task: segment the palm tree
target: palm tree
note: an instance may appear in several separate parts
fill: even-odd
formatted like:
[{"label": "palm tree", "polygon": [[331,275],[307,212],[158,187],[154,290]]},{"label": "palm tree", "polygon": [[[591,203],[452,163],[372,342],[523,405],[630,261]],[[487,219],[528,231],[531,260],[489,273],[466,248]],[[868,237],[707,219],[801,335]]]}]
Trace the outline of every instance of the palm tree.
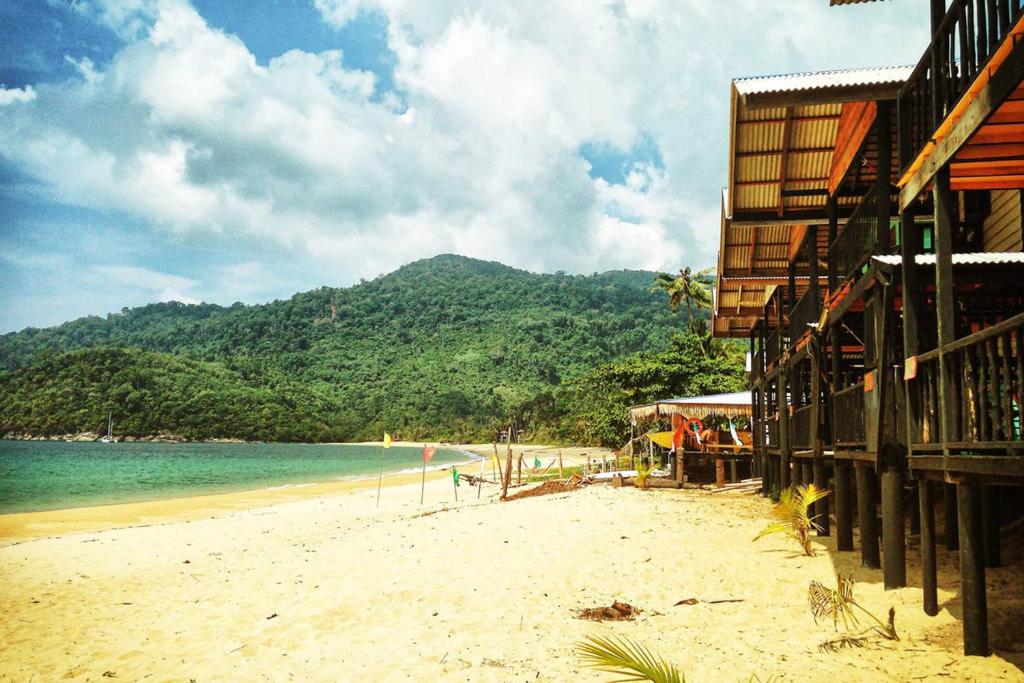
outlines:
[{"label": "palm tree", "polygon": [[712,301],[710,288],[704,279],[714,270],[710,268],[694,273],[690,267],[685,267],[675,276],[665,273],[657,274],[651,292],[664,291],[668,296],[671,309],[677,313],[681,305],[686,305],[689,331],[701,339],[706,352],[711,349],[707,339],[710,337],[706,322],[702,317],[693,317],[694,309],[710,309]]}]

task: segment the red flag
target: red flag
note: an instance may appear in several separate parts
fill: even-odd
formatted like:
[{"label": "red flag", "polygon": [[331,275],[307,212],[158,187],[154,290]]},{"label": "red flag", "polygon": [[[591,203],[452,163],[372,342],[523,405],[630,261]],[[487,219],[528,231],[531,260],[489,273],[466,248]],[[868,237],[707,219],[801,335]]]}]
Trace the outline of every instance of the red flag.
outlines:
[{"label": "red flag", "polygon": [[678,414],[674,414],[672,417],[672,423],[674,428],[672,438],[673,448],[677,451],[681,450],[683,442],[685,430],[684,423],[682,416]]},{"label": "red flag", "polygon": [[424,446],[423,453],[423,460],[425,464],[429,462],[436,453],[436,448],[431,446]]}]

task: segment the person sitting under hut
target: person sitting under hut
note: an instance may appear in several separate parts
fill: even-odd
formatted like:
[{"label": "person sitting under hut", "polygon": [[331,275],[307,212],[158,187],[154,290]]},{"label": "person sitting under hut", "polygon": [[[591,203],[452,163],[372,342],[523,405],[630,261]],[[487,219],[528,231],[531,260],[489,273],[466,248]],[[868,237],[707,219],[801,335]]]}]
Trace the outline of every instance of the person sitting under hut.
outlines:
[{"label": "person sitting under hut", "polygon": [[716,447],[719,441],[718,430],[709,426],[703,429],[700,434],[701,446],[701,452],[708,452],[709,450],[717,452],[717,448],[711,449],[710,447],[713,443]]}]

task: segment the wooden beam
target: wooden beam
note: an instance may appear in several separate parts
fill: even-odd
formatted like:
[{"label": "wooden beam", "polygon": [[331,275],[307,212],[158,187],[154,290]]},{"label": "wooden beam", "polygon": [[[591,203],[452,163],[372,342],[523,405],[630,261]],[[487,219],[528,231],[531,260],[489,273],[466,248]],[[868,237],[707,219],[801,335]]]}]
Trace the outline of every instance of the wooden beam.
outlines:
[{"label": "wooden beam", "polygon": [[[954,213],[953,198],[949,183],[948,169],[941,169],[936,173],[933,191],[935,212],[934,229],[936,304],[938,343],[939,349],[956,339],[954,308],[954,285],[952,265],[952,232],[956,217]],[[955,386],[952,374],[944,355],[940,353],[938,391],[941,442],[947,443],[955,439],[955,419],[954,408]]]},{"label": "wooden beam", "polygon": [[971,160],[1000,160],[1007,159],[1016,160],[1024,157],[1024,143],[1020,142],[1000,143],[978,143],[974,139],[958,151],[953,161],[954,164]]},{"label": "wooden beam", "polygon": [[794,262],[805,240],[808,230],[809,225],[797,225],[790,233],[790,240],[788,246],[787,258],[790,263]]},{"label": "wooden beam", "polygon": [[[901,178],[900,209],[904,208],[917,198],[939,170],[945,166],[973,136],[975,142],[1012,143],[1020,142],[1022,133],[975,135],[983,124],[1008,96],[1016,90],[1024,76],[1024,41],[1009,34],[1000,50],[990,59],[990,66],[983,70],[974,83],[938,128],[933,136],[933,140],[927,144]],[[1016,27],[1024,31],[1024,17]]]},{"label": "wooden beam", "polygon": [[782,151],[780,155],[778,176],[780,180],[780,188],[777,210],[779,217],[784,214],[785,205],[784,196],[782,191],[787,179],[788,150],[792,132],[792,107],[786,107],[785,112],[785,121],[783,125],[782,144]]},{"label": "wooden beam", "polygon": [[968,475],[985,475],[999,477],[1024,477],[1024,457],[1003,455],[957,455],[945,457],[938,455],[914,455],[908,460],[911,471],[924,471],[933,470]]},{"label": "wooden beam", "polygon": [[[833,148],[830,146],[814,146],[812,147],[791,147],[788,151],[789,154],[812,154],[817,153],[832,152]],[[736,158],[752,158],[776,156],[784,152],[781,150],[768,150],[766,151],[756,151],[738,152],[735,154]]]},{"label": "wooden beam", "polygon": [[834,87],[746,94],[740,96],[741,103],[748,108],[758,108],[792,106],[802,106],[820,104],[853,103],[869,100],[892,100],[896,98],[902,83],[892,83],[888,84],[865,84]]},{"label": "wooden beam", "polygon": [[1024,176],[1024,157],[1015,159],[1000,160],[956,161],[950,165],[951,178],[1016,175]]},{"label": "wooden beam", "polygon": [[[823,115],[795,116],[791,117],[791,120],[798,123],[803,122],[817,122],[838,120],[840,115]],[[787,118],[774,118],[755,120],[746,120],[738,121],[736,125],[753,125],[780,124],[786,122]]]},{"label": "wooden beam", "polygon": [[1024,175],[1002,175],[998,176],[962,177],[951,180],[951,189],[959,191],[974,190],[1017,189],[1024,189]]},{"label": "wooden beam", "polygon": [[835,149],[829,171],[828,184],[829,194],[834,194],[843,180],[869,132],[877,114],[877,104],[873,101],[844,104],[836,137]]}]

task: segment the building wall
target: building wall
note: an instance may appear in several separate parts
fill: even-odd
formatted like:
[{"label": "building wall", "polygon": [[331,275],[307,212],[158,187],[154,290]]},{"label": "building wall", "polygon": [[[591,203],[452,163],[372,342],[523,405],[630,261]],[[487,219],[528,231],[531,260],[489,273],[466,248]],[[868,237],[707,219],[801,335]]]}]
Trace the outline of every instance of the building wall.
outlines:
[{"label": "building wall", "polygon": [[983,225],[983,243],[985,252],[997,252],[1022,251],[1022,223],[1021,190],[992,190],[990,194],[991,198],[991,210]]}]

